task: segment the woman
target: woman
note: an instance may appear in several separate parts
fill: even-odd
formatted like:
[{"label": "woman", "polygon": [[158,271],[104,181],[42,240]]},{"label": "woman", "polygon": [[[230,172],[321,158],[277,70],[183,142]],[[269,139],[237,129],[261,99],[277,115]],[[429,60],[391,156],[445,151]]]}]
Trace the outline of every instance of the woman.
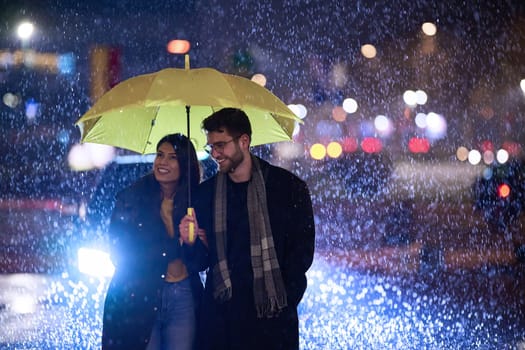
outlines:
[{"label": "woman", "polygon": [[[116,268],[106,296],[104,307],[102,349],[191,349],[195,334],[195,317],[202,288],[198,269],[189,257],[201,240],[190,246],[182,244],[177,224],[186,213],[188,204],[188,183],[195,189],[199,181],[199,165],[193,145],[181,133],[164,136],[158,143],[152,172],[118,194],[109,229],[111,256]],[[188,162],[191,171],[188,179]]]}]

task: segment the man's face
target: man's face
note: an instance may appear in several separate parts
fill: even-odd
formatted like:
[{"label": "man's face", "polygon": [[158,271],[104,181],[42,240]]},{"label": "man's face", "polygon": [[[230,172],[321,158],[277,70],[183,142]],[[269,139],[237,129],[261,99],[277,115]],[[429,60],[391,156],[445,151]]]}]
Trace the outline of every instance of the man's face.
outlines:
[{"label": "man's face", "polygon": [[240,163],[244,160],[244,156],[238,144],[239,137],[235,137],[226,132],[209,132],[207,135],[207,143],[210,149],[211,155],[219,165],[219,172],[226,173],[233,172]]}]

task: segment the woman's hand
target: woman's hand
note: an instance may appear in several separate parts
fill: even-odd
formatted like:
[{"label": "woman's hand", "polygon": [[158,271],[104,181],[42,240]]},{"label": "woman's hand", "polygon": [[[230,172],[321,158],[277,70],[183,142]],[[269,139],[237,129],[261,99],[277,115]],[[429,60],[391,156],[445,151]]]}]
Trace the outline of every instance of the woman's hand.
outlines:
[{"label": "woman's hand", "polygon": [[[190,245],[193,245],[195,242],[195,233],[197,236],[203,243],[207,247],[208,245],[205,231],[199,227],[195,211],[192,209],[192,215],[186,214],[181,220],[179,227],[180,237],[183,243]],[[193,224],[193,228],[189,227]],[[191,233],[191,229],[193,229],[193,233]]]}]

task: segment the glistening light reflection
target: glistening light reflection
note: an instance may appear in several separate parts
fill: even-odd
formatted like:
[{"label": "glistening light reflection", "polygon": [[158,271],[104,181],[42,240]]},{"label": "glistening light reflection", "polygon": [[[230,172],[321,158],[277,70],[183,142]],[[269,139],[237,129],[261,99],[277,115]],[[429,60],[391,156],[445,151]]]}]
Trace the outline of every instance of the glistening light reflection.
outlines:
[{"label": "glistening light reflection", "polygon": [[111,261],[108,253],[103,251],[89,248],[80,248],[78,251],[78,267],[79,271],[83,273],[92,276],[101,278],[114,276],[113,275],[115,268]]}]

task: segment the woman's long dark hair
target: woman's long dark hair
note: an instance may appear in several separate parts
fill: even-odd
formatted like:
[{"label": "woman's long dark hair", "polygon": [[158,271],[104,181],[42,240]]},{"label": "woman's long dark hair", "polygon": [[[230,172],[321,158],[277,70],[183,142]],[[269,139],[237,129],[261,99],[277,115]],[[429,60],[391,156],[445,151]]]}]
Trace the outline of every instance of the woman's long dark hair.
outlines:
[{"label": "woman's long dark hair", "polygon": [[[177,195],[186,198],[188,194],[188,186],[192,189],[196,189],[196,188],[200,181],[200,168],[195,149],[193,145],[186,136],[179,133],[165,135],[157,144],[157,151],[161,145],[166,142],[172,145],[176,153],[179,164],[180,172],[180,177],[178,182]],[[189,168],[189,174],[187,173]]]}]

